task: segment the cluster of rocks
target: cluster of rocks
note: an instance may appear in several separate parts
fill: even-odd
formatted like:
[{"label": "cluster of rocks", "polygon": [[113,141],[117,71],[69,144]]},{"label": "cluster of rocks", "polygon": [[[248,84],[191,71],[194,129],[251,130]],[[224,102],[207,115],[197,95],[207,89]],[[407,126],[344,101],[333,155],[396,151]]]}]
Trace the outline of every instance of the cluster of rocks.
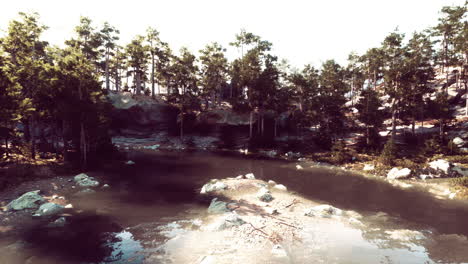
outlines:
[{"label": "cluster of rocks", "polygon": [[25,193],[18,198],[10,202],[7,206],[7,211],[18,211],[30,209],[34,209],[35,210],[32,215],[35,217],[46,217],[53,216],[57,215],[61,213],[65,210],[65,206],[50,202],[47,202],[40,194],[41,190],[36,190]]},{"label": "cluster of rocks", "polygon": [[[32,212],[32,216],[36,218],[52,218],[60,215],[67,209],[72,209],[74,205],[68,204],[64,206],[65,202],[55,202],[53,201],[61,200],[65,201],[65,197],[54,195],[50,201],[47,201],[41,194],[41,190],[34,190],[23,194],[19,197],[11,201],[6,207],[7,211],[13,212],[14,211],[28,211]],[[76,194],[79,195],[88,194],[96,192],[92,189],[97,187],[101,184],[96,179],[85,174],[82,173],[75,176],[73,180],[76,185],[82,189]],[[51,223],[51,226],[59,226],[64,224],[65,218],[61,217],[56,220],[57,221]],[[101,188],[106,188],[110,185],[104,184]]]},{"label": "cluster of rocks", "polygon": [[[417,171],[413,171],[408,168],[400,168],[394,167],[387,173],[386,178],[390,180],[401,179],[406,179],[412,177],[417,177],[424,180],[429,178],[454,177],[464,177],[468,176],[468,169],[458,165],[442,159],[438,159],[428,163],[427,167]],[[367,171],[366,172],[375,170],[374,165],[369,164],[365,164],[363,171]]]}]

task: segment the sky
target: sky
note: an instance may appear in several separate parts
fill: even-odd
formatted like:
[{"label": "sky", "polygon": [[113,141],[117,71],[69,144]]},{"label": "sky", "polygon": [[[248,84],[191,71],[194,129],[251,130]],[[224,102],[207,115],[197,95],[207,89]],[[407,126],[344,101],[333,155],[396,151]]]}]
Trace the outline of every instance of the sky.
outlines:
[{"label": "sky", "polygon": [[206,44],[216,41],[227,48],[227,57],[231,60],[241,55],[239,51],[228,44],[234,40],[236,34],[243,28],[273,43],[273,53],[281,59],[287,59],[292,66],[299,68],[306,64],[318,66],[327,59],[334,59],[344,65],[349,53],[354,51],[361,54],[368,49],[379,45],[388,33],[398,27],[400,31],[409,35],[415,31],[420,31],[436,24],[442,5],[462,5],[466,0],[281,0],[155,0],[133,0],[129,1],[87,0],[74,1],[58,0],[15,0],[3,2],[0,6],[0,35],[4,35],[10,21],[18,17],[18,12],[39,12],[42,23],[49,27],[43,38],[52,44],[62,46],[64,41],[72,37],[74,27],[78,25],[80,16],[89,16],[98,28],[106,21],[120,30],[120,44],[125,46],[136,34],[144,34],[149,26],[156,28],[160,33],[160,38],[169,43],[173,50],[178,50],[184,45],[197,54]]}]

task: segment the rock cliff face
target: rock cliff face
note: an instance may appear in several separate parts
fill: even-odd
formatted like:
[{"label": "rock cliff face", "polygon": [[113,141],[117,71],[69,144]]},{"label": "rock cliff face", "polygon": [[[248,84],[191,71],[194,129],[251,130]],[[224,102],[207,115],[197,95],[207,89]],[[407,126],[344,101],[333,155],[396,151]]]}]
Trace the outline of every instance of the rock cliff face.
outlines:
[{"label": "rock cliff face", "polygon": [[[113,134],[126,137],[148,137],[163,133],[171,133],[171,130],[177,134],[178,120],[179,109],[164,102],[147,96],[134,96],[129,92],[119,93],[110,92],[108,97],[114,108],[111,115],[113,126]],[[219,137],[223,130],[223,127],[229,127],[231,131],[235,127],[248,127],[250,120],[250,113],[245,113],[239,114],[227,109],[218,109],[200,113],[195,116],[186,116],[184,124],[187,128],[186,132],[191,132],[199,130],[208,131],[210,136]],[[256,123],[256,117],[253,115],[253,122]],[[206,137],[208,134],[203,133]]]},{"label": "rock cliff face", "polygon": [[144,96],[133,98],[131,93],[126,92],[124,93],[111,93],[107,96],[114,107],[111,115],[114,133],[129,136],[144,136],[168,130],[170,126],[176,124],[178,112],[179,112],[177,108],[160,101]]}]

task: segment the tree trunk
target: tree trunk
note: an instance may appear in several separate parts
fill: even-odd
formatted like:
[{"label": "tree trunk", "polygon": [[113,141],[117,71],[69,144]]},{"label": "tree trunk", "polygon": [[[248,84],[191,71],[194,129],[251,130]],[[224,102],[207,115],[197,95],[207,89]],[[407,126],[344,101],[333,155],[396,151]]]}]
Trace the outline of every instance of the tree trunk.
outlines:
[{"label": "tree trunk", "polygon": [[444,134],[444,123],[443,118],[440,118],[439,121],[440,130],[439,131],[440,141],[443,142]]},{"label": "tree trunk", "polygon": [[253,129],[253,113],[251,110],[250,115],[249,124],[250,128],[249,133],[249,139],[253,138],[252,137]]},{"label": "tree trunk", "polygon": [[396,107],[397,101],[396,99],[393,99],[392,106],[392,132],[391,136],[392,140],[395,140],[396,134],[396,117],[397,111]]},{"label": "tree trunk", "polygon": [[183,138],[183,129],[184,121],[183,123],[184,119],[184,116],[182,112],[181,111],[181,115],[180,130],[180,138],[182,142]]},{"label": "tree trunk", "polygon": [[68,161],[68,141],[66,137],[66,122],[64,119],[62,122],[62,131],[63,149],[63,159],[65,163]]},{"label": "tree trunk", "polygon": [[83,121],[81,121],[80,128],[80,132],[81,152],[80,150],[82,157],[82,169],[86,169],[87,165],[87,145],[85,133],[85,126]]},{"label": "tree trunk", "polygon": [[264,136],[264,117],[262,113],[261,120],[261,135]]},{"label": "tree trunk", "polygon": [[33,114],[29,119],[29,125],[30,135],[31,153],[31,157],[34,161],[36,156],[36,152],[35,141],[36,141],[35,136],[35,130],[34,119]]},{"label": "tree trunk", "polygon": [[110,84],[109,69],[109,48],[107,48],[106,56],[105,67],[105,73],[106,85],[106,89],[108,92],[110,88]]},{"label": "tree trunk", "polygon": [[139,95],[141,94],[141,79],[140,72],[138,69],[135,74],[136,76],[136,94]]},{"label": "tree trunk", "polygon": [[152,95],[154,98],[155,94],[155,58],[154,54],[150,55],[152,56],[152,65],[151,82]]},{"label": "tree trunk", "polygon": [[274,137],[276,140],[277,134],[277,118],[275,118],[274,121]]}]

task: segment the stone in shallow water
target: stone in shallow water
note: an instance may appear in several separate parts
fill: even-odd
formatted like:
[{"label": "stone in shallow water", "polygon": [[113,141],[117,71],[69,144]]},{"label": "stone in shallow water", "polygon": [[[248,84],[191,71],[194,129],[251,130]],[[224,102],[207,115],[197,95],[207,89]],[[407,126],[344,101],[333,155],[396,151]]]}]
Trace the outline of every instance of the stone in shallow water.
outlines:
[{"label": "stone in shallow water", "polygon": [[61,213],[62,211],[63,213],[64,208],[63,206],[53,203],[46,203],[42,205],[38,209],[33,216],[37,217],[50,216],[56,215]]},{"label": "stone in shallow water", "polygon": [[95,187],[99,186],[100,183],[93,178],[91,177],[89,177],[77,182],[77,186],[78,185],[81,187]]},{"label": "stone in shallow water", "polygon": [[40,204],[44,203],[45,199],[41,196],[39,195],[40,191],[41,190],[37,190],[35,191],[27,192],[18,198],[14,200],[7,205],[8,210],[14,210],[33,209],[38,208]]},{"label": "stone in shallow water", "polygon": [[326,218],[330,218],[333,216],[339,216],[343,215],[343,211],[342,210],[337,208],[330,205],[319,205],[309,209],[304,213],[306,214],[304,215],[313,217],[314,216]]}]

